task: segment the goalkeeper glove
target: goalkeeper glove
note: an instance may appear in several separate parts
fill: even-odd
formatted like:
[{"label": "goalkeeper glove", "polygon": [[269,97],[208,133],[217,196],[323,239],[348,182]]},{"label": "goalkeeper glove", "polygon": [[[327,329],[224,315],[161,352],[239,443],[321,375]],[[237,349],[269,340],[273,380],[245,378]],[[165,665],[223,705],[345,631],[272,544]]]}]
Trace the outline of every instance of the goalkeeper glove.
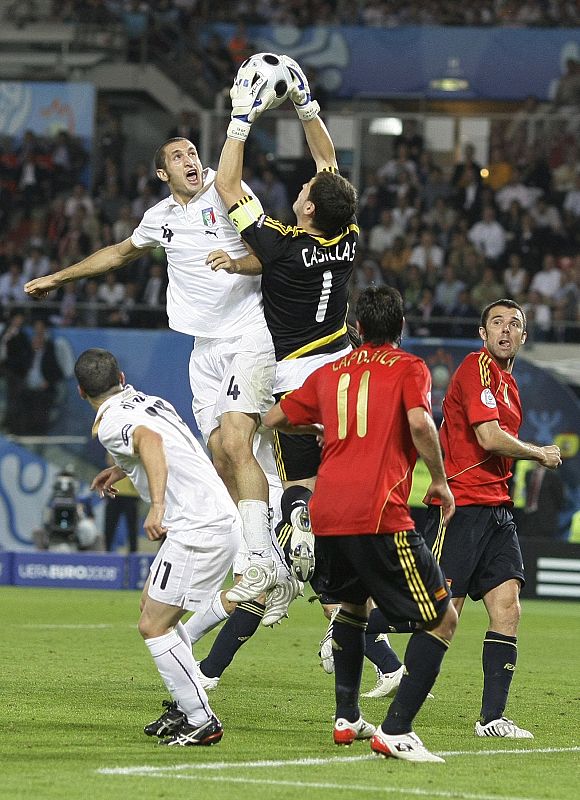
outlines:
[{"label": "goalkeeper glove", "polygon": [[294,80],[294,85],[289,94],[298,116],[302,121],[306,121],[314,119],[320,111],[320,107],[317,101],[312,99],[310,92],[310,88],[306,77],[302,69],[295,60],[283,54],[282,59],[289,70]]},{"label": "goalkeeper glove", "polygon": [[231,119],[227,132],[227,137],[246,141],[252,124],[271,104],[276,98],[275,90],[268,88],[266,78],[249,65],[248,67],[240,67],[230,91],[232,106]]}]

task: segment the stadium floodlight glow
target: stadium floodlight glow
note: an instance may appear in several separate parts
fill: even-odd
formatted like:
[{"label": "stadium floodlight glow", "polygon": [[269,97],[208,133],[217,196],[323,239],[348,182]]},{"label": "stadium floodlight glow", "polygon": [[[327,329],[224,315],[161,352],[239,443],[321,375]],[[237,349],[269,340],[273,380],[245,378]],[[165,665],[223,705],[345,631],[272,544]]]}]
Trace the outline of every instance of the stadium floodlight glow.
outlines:
[{"label": "stadium floodlight glow", "polygon": [[371,121],[369,128],[369,133],[383,135],[393,135],[398,136],[402,134],[403,128],[403,124],[401,119],[394,117],[385,117],[383,118],[376,118]]},{"label": "stadium floodlight glow", "polygon": [[430,81],[430,89],[448,92],[464,91],[469,89],[469,82],[465,79],[450,77],[435,79]]}]

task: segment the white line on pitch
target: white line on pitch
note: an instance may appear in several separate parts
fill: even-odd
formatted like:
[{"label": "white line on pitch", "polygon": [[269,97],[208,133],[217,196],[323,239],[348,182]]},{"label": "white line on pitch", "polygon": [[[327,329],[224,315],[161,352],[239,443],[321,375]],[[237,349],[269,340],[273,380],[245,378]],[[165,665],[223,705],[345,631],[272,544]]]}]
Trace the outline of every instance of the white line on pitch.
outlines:
[{"label": "white line on pitch", "polygon": [[[109,775],[156,774],[164,774],[187,770],[199,771],[208,770],[281,767],[290,766],[313,766],[347,762],[374,760],[375,756],[371,754],[366,754],[361,756],[318,758],[309,758],[289,760],[268,760],[244,762],[220,762],[200,764],[181,764],[164,767],[146,766],[103,768],[98,769],[96,773]],[[496,750],[462,751],[445,751],[437,752],[441,757],[458,756],[487,756],[525,754],[567,753],[580,751],[580,746],[563,748],[551,748]]]},{"label": "white line on pitch", "polygon": [[[300,789],[341,790],[350,792],[384,794],[411,796],[444,798],[448,800],[537,800],[529,797],[479,794],[457,791],[451,791],[402,787],[379,786],[337,783],[243,778],[239,777],[187,775],[181,774],[170,776],[178,780],[194,780],[199,781],[257,785],[266,786],[285,786]],[[151,773],[147,777],[166,778],[167,775]]]}]

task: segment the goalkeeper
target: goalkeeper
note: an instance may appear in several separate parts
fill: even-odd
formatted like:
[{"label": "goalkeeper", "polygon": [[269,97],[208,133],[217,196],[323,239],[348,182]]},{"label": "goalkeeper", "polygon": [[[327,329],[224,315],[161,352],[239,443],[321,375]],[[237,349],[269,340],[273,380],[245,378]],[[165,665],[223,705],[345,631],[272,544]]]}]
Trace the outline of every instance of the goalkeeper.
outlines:
[{"label": "goalkeeper", "polygon": [[[302,188],[293,204],[297,225],[289,226],[264,214],[260,204],[242,186],[244,145],[253,123],[276,99],[265,79],[250,65],[240,68],[231,91],[232,116],[215,179],[216,188],[229,210],[229,216],[250,250],[259,260],[246,264],[232,258],[222,249],[209,254],[212,269],[247,275],[260,274],[265,316],[274,344],[276,359],[275,397],[301,386],[308,375],[321,365],[348,353],[351,349],[346,323],[348,294],[359,233],[355,217],[357,198],[353,185],[338,173],[334,146],[324,123],[319,116],[319,104],[311,98],[308,83],[300,66],[287,56],[281,56],[294,79],[289,95],[301,121],[317,172]],[[288,509],[294,529],[291,551],[296,576],[303,581],[311,577],[314,565],[313,538],[308,529],[307,504],[313,490],[320,459],[320,449],[314,435],[291,436],[276,432],[275,448],[278,470],[284,486],[283,508]],[[228,593],[232,600],[245,600],[240,587]]]}]

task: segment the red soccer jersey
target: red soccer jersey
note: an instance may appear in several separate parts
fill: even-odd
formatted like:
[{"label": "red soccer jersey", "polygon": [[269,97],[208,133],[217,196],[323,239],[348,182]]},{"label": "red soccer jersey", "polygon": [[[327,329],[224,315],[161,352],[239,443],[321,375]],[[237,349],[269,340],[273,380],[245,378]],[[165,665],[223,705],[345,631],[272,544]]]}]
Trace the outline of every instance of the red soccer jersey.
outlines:
[{"label": "red soccer jersey", "polygon": [[302,387],[286,395],[281,402],[282,410],[294,425],[323,423],[325,441],[316,484],[310,507],[313,530],[317,535],[336,535],[386,533],[413,529],[414,525],[407,504],[416,457],[407,417],[407,410],[420,407],[430,410],[431,376],[422,359],[388,345],[376,347],[366,344],[339,360],[323,366],[310,375]]},{"label": "red soccer jersey", "polygon": [[522,418],[518,386],[513,376],[500,369],[486,348],[468,355],[452,376],[443,403],[443,422],[440,435],[448,481],[457,506],[474,505],[495,505],[511,504],[507,484],[511,474],[512,459],[492,454],[484,450],[478,443],[473,426],[486,421],[498,420],[500,427],[517,438]]}]

